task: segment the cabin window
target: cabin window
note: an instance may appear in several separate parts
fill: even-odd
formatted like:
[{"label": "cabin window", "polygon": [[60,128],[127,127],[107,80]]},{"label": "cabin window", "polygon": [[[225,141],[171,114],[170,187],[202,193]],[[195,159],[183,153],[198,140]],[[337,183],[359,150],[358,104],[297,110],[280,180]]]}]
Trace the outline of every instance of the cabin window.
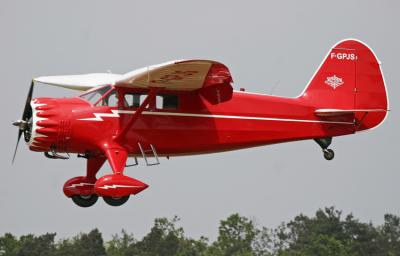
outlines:
[{"label": "cabin window", "polygon": [[[158,94],[160,95],[156,95],[156,97],[155,104],[150,103],[150,106],[154,104],[156,109],[177,109],[178,107],[178,97],[177,95],[169,94]],[[139,93],[127,93],[125,94],[124,95],[124,107],[129,108],[138,108],[144,101],[148,95],[149,94]]]},{"label": "cabin window", "polygon": [[131,108],[137,108],[143,103],[147,96],[147,94],[139,93],[126,93],[124,96],[124,107]]},{"label": "cabin window", "polygon": [[156,108],[159,109],[177,109],[178,107],[178,96],[173,94],[161,94],[156,96]]}]

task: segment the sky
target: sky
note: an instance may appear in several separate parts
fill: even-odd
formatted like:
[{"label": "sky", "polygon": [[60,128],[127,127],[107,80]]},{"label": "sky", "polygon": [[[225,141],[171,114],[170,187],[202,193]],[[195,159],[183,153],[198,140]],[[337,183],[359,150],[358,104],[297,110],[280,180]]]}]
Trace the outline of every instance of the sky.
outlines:
[{"label": "sky", "polygon": [[[3,115],[1,122],[0,173],[0,235],[6,232],[17,234],[56,232],[59,238],[68,237],[98,227],[106,239],[124,229],[140,238],[150,230],[156,217],[172,217],[177,214],[181,219],[179,223],[190,237],[197,238],[204,235],[212,240],[216,238],[219,221],[236,212],[254,220],[261,226],[273,228],[301,213],[312,215],[319,207],[334,206],[345,214],[352,213],[361,220],[381,224],[385,213],[400,214],[399,193],[400,170],[398,161],[399,133],[399,59],[400,33],[399,1],[245,1],[98,1],[23,1],[3,0],[0,5],[0,70],[3,91],[0,103]],[[381,60],[390,100],[390,113],[384,124],[374,130],[334,139],[331,147],[336,153],[334,161],[324,160],[319,146],[313,140],[287,143],[223,153],[162,159],[160,166],[146,167],[141,160],[141,166],[127,169],[126,174],[149,184],[149,188],[131,199],[122,207],[110,207],[100,200],[93,207],[85,209],[77,207],[62,192],[63,184],[67,179],[85,174],[85,160],[73,157],[68,161],[46,159],[43,154],[32,152],[21,142],[15,164],[10,165],[18,130],[10,124],[21,117],[31,77],[102,72],[124,73],[134,69],[175,59],[201,58],[220,61],[230,68],[236,90],[243,86],[247,91],[295,97],[302,91],[328,51],[336,42],[345,38],[357,38],[368,44]],[[34,97],[57,97],[74,96],[78,92],[39,84],[35,89]],[[101,171],[101,176],[110,173],[110,167],[106,164]]]}]

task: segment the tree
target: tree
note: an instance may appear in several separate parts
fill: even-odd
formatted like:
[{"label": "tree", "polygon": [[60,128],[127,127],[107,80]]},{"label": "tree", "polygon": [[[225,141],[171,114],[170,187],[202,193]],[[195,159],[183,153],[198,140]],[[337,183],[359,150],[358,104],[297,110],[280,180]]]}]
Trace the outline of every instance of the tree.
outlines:
[{"label": "tree", "polygon": [[187,238],[181,239],[180,242],[180,246],[178,251],[175,256],[199,256],[204,255],[207,249],[208,245],[208,239],[204,237],[200,237],[200,239],[198,240]]},{"label": "tree", "polygon": [[5,255],[14,256],[18,253],[20,246],[19,240],[11,234],[10,233],[6,233],[3,237],[0,237],[0,255]]},{"label": "tree", "polygon": [[384,224],[376,227],[371,223],[362,223],[351,214],[344,217],[341,212],[333,207],[319,209],[314,216],[310,217],[300,214],[288,223],[283,223],[274,229],[263,227],[259,228],[248,218],[235,214],[220,222],[217,240],[210,244],[206,238],[194,239],[185,236],[183,228],[177,226],[178,216],[171,219],[163,218],[155,219],[154,224],[149,233],[140,240],[135,239],[133,235],[122,230],[121,234],[116,235],[107,243],[105,248],[101,233],[95,229],[86,234],[82,233],[69,239],[65,239],[55,242],[55,233],[49,233],[38,236],[30,234],[17,237],[7,233],[0,237],[0,256],[43,256],[77,256],[90,255],[99,256],[103,255],[114,256],[237,256],[306,256],[311,255],[320,256],[360,256],[377,255],[400,256],[400,217],[390,214],[384,216]]},{"label": "tree", "polygon": [[390,214],[385,214],[384,219],[384,223],[380,228],[379,226],[380,240],[379,242],[380,248],[384,248],[384,252],[389,256],[400,255],[400,217]]},{"label": "tree", "polygon": [[132,234],[128,234],[125,230],[122,230],[121,235],[114,235],[111,240],[107,243],[107,247],[106,251],[108,256],[125,256],[132,255],[132,247],[134,247],[136,240]]},{"label": "tree", "polygon": [[262,227],[262,229],[259,229],[255,238],[252,245],[253,254],[256,256],[269,256],[274,255],[274,253],[278,251],[282,246],[280,243],[281,241],[275,236],[274,235],[274,230],[269,229],[265,227]]},{"label": "tree", "polygon": [[154,225],[151,229],[150,233],[146,235],[143,239],[135,244],[136,255],[152,256],[161,255],[169,256],[167,255],[174,255],[178,252],[180,239],[183,237],[183,228],[175,228],[175,223],[180,219],[175,216],[171,221],[166,218],[162,218],[156,219]]},{"label": "tree", "polygon": [[7,233],[2,237],[0,239],[0,255],[15,256],[23,256],[27,255],[32,256],[51,256],[55,249],[55,245],[54,240],[56,233],[47,233],[43,235],[37,236],[30,234],[22,236],[18,239],[12,235]]},{"label": "tree", "polygon": [[341,241],[346,246],[348,253],[355,256],[372,255],[379,255],[382,249],[379,244],[379,234],[377,229],[370,223],[362,223],[358,220],[354,218],[352,214],[349,214],[342,223],[344,230],[344,235]]},{"label": "tree", "polygon": [[92,255],[101,256],[106,255],[106,253],[102,236],[98,229],[94,229],[87,234],[83,233],[76,236],[71,239],[65,239],[61,241],[57,244],[57,249],[53,255],[60,256],[68,256],[66,255],[83,256]]},{"label": "tree", "polygon": [[37,237],[33,235],[28,235],[20,237],[20,247],[17,255],[44,256],[48,256],[52,255],[53,252],[55,247],[54,240],[56,234],[54,233],[47,233],[45,234]]},{"label": "tree", "polygon": [[154,224],[149,233],[144,236],[142,240],[138,241],[131,235],[122,230],[122,235],[115,235],[111,241],[107,243],[107,255],[114,256],[131,256],[135,255],[146,256],[167,256],[171,255],[182,256],[200,256],[207,247],[207,240],[203,237],[198,240],[191,239],[184,236],[184,232],[182,228],[176,226],[176,224],[180,219],[176,216],[170,220],[166,218],[161,218],[155,219]]},{"label": "tree", "polygon": [[275,231],[273,240],[278,241],[275,252],[279,255],[348,255],[354,256],[371,255],[387,255],[388,251],[383,248],[381,240],[388,241],[379,234],[379,228],[374,227],[371,223],[361,223],[350,214],[343,219],[342,212],[330,207],[323,210],[321,209],[316,212],[315,217],[308,217],[301,214],[297,216],[291,221]]},{"label": "tree", "polygon": [[216,242],[214,242],[207,252],[210,255],[220,255],[227,256],[238,255],[236,256],[252,255],[252,246],[259,231],[255,227],[252,221],[248,220],[247,218],[243,217],[238,214],[233,214],[226,219],[220,222],[219,231],[219,235]]},{"label": "tree", "polygon": [[278,255],[283,256],[307,255],[320,256],[347,256],[346,248],[343,244],[332,236],[322,235],[314,235],[309,242],[303,246],[305,247],[294,249],[288,249],[280,252]]}]

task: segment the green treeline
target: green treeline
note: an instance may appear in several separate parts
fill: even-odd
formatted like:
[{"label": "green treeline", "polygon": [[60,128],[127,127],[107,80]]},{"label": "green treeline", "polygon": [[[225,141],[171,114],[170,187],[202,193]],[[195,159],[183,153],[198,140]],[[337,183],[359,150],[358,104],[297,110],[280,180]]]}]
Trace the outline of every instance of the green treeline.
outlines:
[{"label": "green treeline", "polygon": [[103,241],[101,233],[96,228],[88,233],[82,233],[72,238],[55,241],[55,233],[48,233],[40,236],[28,235],[17,237],[7,233],[0,237],[0,255],[15,256],[68,256],[72,255],[81,256],[99,255],[118,256],[138,255],[145,256],[166,256],[170,255],[183,256],[195,256],[199,255],[210,256],[230,256],[271,255],[288,256],[313,255],[333,256],[400,255],[400,217],[386,213],[383,225],[375,226],[371,223],[362,223],[352,215],[342,216],[341,212],[332,207],[318,210],[314,216],[310,217],[300,214],[288,223],[283,223],[274,229],[259,227],[251,220],[245,217],[235,214],[220,222],[217,240],[212,242],[204,237],[196,240],[185,236],[183,228],[177,226],[178,218],[169,219],[163,218],[156,219],[149,233],[139,240],[132,235],[124,231],[116,235],[108,242]]}]

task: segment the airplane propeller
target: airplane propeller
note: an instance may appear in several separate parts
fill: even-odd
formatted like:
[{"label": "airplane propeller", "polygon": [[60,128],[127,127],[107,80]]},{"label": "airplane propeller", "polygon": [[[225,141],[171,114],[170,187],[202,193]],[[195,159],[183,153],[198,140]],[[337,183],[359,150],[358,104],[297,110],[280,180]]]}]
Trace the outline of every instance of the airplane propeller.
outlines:
[{"label": "airplane propeller", "polygon": [[[22,115],[22,119],[17,121],[13,122],[13,125],[19,127],[17,141],[12,160],[12,163],[14,163],[20,139],[23,133],[26,135],[30,132],[31,123],[32,111],[30,104],[32,97],[33,93],[34,81],[32,80],[26,100],[25,107]],[[25,141],[27,138],[25,135]]]}]

